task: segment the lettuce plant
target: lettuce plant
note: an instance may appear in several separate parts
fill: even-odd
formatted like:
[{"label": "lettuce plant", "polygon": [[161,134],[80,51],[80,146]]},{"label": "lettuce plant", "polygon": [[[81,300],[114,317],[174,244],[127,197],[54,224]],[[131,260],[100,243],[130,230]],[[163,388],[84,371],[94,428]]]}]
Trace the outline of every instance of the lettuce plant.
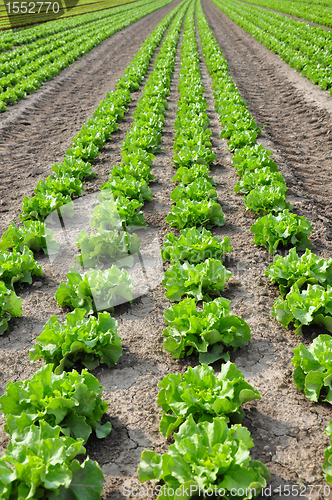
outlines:
[{"label": "lettuce plant", "polygon": [[205,261],[195,266],[186,262],[182,265],[178,260],[175,264],[171,265],[164,275],[162,283],[165,288],[167,288],[166,297],[171,301],[180,301],[183,296],[194,297],[196,301],[203,300],[211,300],[209,295],[219,296],[224,289],[226,284],[232,273],[226,269],[220,261],[215,259],[210,258]]},{"label": "lettuce plant", "polygon": [[232,248],[228,236],[223,239],[212,237],[212,233],[204,228],[197,229],[193,227],[193,228],[182,229],[180,232],[180,237],[178,238],[172,233],[168,233],[165,237],[165,239],[161,254],[164,261],[169,260],[173,263],[177,261],[183,262],[186,261],[192,264],[196,264],[210,258],[222,260],[226,253],[227,252],[231,252]]},{"label": "lettuce plant", "polygon": [[180,167],[175,174],[172,179],[173,182],[179,182],[184,185],[187,185],[198,179],[206,179],[210,184],[215,185],[215,182],[212,177],[209,176],[210,171],[208,165],[198,164],[193,164],[190,168],[186,167]]},{"label": "lettuce plant", "polygon": [[200,201],[207,200],[211,199],[217,201],[217,194],[216,190],[210,182],[203,178],[200,178],[195,180],[190,184],[186,186],[181,184],[176,187],[173,191],[171,195],[171,200],[175,202],[181,200],[191,200]]},{"label": "lettuce plant", "polygon": [[68,174],[72,177],[74,177],[82,181],[88,178],[92,178],[96,177],[96,173],[91,169],[91,163],[85,162],[81,159],[72,157],[66,157],[63,162],[59,163],[55,163],[52,168],[52,170],[56,176],[61,176],[64,174]]},{"label": "lettuce plant", "polygon": [[332,339],[330,335],[319,335],[312,343],[309,347],[305,347],[302,343],[294,350],[294,356],[292,360],[292,365],[296,367],[293,373],[293,377],[296,387],[305,393],[306,397],[311,401],[318,402],[321,396],[328,403],[332,404]]},{"label": "lettuce plant", "polygon": [[245,173],[268,167],[271,172],[277,172],[278,168],[277,164],[270,158],[272,156],[272,152],[266,149],[260,144],[254,144],[256,145],[247,146],[240,149],[235,150],[232,160],[232,164],[237,171],[238,175],[242,177]]},{"label": "lettuce plant", "polygon": [[76,268],[72,268],[67,275],[67,283],[61,282],[55,295],[57,301],[60,306],[68,306],[73,309],[78,308],[82,308],[86,310],[88,314],[92,314],[98,310],[109,310],[118,303],[119,299],[124,302],[133,300],[132,291],[133,285],[132,278],[125,269],[121,270],[113,264],[112,267],[104,271],[98,270],[90,270],[83,274],[79,273]]},{"label": "lettuce plant", "polygon": [[55,234],[54,232],[47,228],[43,222],[29,220],[31,221],[25,221],[23,227],[18,227],[13,221],[3,234],[0,243],[0,250],[12,250],[14,249],[22,253],[25,247],[26,247],[35,252],[39,252],[43,250],[45,254],[56,254],[59,250],[59,244],[53,239]]},{"label": "lettuce plant", "polygon": [[61,214],[65,215],[72,218],[75,212],[73,203],[71,197],[68,195],[64,195],[61,193],[50,193],[48,192],[44,194],[39,193],[32,198],[24,197],[22,204],[22,214],[20,214],[20,220],[24,221],[30,219],[44,221],[51,213],[56,212],[61,208]]},{"label": "lettuce plant", "polygon": [[324,432],[326,434],[330,437],[330,446],[325,450],[324,455],[325,459],[322,467],[324,474],[325,479],[327,483],[332,484],[332,420],[331,420],[328,425]]},{"label": "lettuce plant", "polygon": [[44,180],[41,179],[37,184],[37,186],[34,190],[35,194],[41,195],[48,194],[55,194],[60,193],[64,196],[74,196],[72,195],[81,196],[84,189],[82,181],[76,177],[72,177],[72,173],[64,173],[60,175],[53,175],[49,176]]},{"label": "lettuce plant", "polygon": [[81,249],[81,253],[75,257],[76,261],[83,267],[94,267],[112,263],[116,261],[118,265],[131,267],[134,262],[133,254],[139,254],[140,241],[138,237],[135,233],[131,234],[123,230],[119,231],[115,230],[111,231],[98,228],[98,234],[91,233],[89,237],[87,231],[83,230],[78,236],[75,244]]},{"label": "lettuce plant", "polygon": [[247,194],[251,191],[257,186],[272,185],[276,183],[284,184],[284,180],[282,174],[279,172],[274,172],[268,167],[263,167],[265,168],[256,169],[252,171],[245,172],[242,178],[237,183],[234,189],[235,194],[239,192],[243,194]]},{"label": "lettuce plant", "polygon": [[140,201],[149,200],[153,198],[151,191],[149,187],[144,179],[137,179],[134,177],[129,175],[125,177],[115,176],[111,176],[110,180],[105,183],[101,185],[101,191],[106,189],[111,191],[115,200],[119,195],[129,199],[136,199]]},{"label": "lettuce plant", "polygon": [[0,335],[1,335],[8,330],[8,321],[13,317],[20,317],[22,314],[22,299],[17,296],[14,290],[8,289],[4,282],[0,280]]},{"label": "lettuce plant", "polygon": [[288,210],[285,210],[277,215],[269,214],[258,219],[252,226],[250,231],[254,233],[254,244],[265,246],[271,254],[276,253],[278,246],[281,245],[285,247],[294,246],[299,250],[304,250],[307,248],[311,248],[312,243],[308,238],[312,231],[312,225],[306,218],[289,212]]},{"label": "lettuce plant", "polygon": [[136,210],[142,207],[143,203],[137,200],[130,200],[120,195],[115,201],[111,193],[101,191],[101,193],[97,199],[101,202],[95,208],[90,222],[93,228],[100,228],[108,230],[117,229],[124,229],[128,231],[132,231],[139,227],[145,227],[146,225],[143,212],[136,212]]},{"label": "lettuce plant", "polygon": [[13,436],[4,455],[0,460],[0,495],[2,499],[11,500],[28,499],[32,500],[41,499],[53,500],[57,499],[86,500],[99,500],[103,488],[104,476],[98,464],[88,458],[81,464],[75,457],[85,453],[85,449],[82,445],[83,439],[74,440],[72,437],[60,436],[61,427],[57,426],[53,427],[41,420],[39,427],[32,425],[26,428],[23,433]]},{"label": "lettuce plant", "polygon": [[8,382],[5,393],[0,397],[0,408],[6,418],[5,430],[11,435],[23,434],[25,429],[34,423],[38,425],[43,421],[47,422],[50,426],[60,425],[62,433],[75,439],[81,439],[86,442],[92,431],[95,431],[97,438],[103,438],[109,434],[112,426],[109,422],[101,426],[100,419],[109,407],[101,398],[103,388],[94,376],[84,369],[81,374],[74,370],[57,375],[53,373],[53,364],[47,364],[37,371],[31,380]]},{"label": "lettuce plant", "polygon": [[33,361],[40,359],[44,359],[46,363],[53,363],[55,374],[60,374],[65,370],[69,370],[75,363],[82,363],[87,369],[92,370],[97,367],[101,363],[105,363],[109,366],[114,366],[122,354],[121,340],[117,332],[117,321],[106,312],[102,313],[98,313],[98,318],[91,316],[87,318],[85,309],[75,309],[74,311],[66,315],[66,320],[60,325],[57,316],[52,316],[49,321],[45,324],[43,332],[37,338],[36,343],[30,350],[29,358]]},{"label": "lettuce plant", "polygon": [[221,206],[217,203],[210,200],[201,201],[181,200],[172,206],[171,212],[167,215],[166,220],[170,225],[182,229],[186,227],[201,226],[210,227],[217,226],[221,226],[225,224],[225,218]]},{"label": "lettuce plant", "polygon": [[216,160],[216,155],[212,152],[210,148],[203,145],[199,145],[195,146],[185,146],[173,157],[173,161],[174,165],[178,168],[183,167],[191,167],[192,165],[202,163],[200,164],[208,165],[212,163]]},{"label": "lettuce plant", "polygon": [[281,324],[286,328],[292,320],[296,329],[295,334],[302,334],[302,325],[319,324],[325,327],[328,331],[332,333],[332,287],[327,285],[326,289],[319,285],[314,285],[308,284],[306,289],[300,290],[299,286],[295,283],[291,288],[285,299],[279,297],[275,302],[272,309],[272,314],[277,320]]},{"label": "lettuce plant", "polygon": [[166,437],[176,430],[191,414],[196,423],[205,421],[212,422],[214,417],[225,417],[227,422],[240,423],[244,417],[244,413],[241,407],[243,403],[261,398],[258,391],[245,381],[242,373],[236,367],[234,363],[228,362],[221,366],[221,371],[215,377],[213,368],[205,364],[200,365],[194,368],[189,367],[183,375],[179,373],[167,375],[158,385],[161,389],[158,395],[158,403],[162,409],[162,418],[160,424],[160,431]]},{"label": "lettuce plant", "polygon": [[32,275],[43,276],[43,272],[41,267],[35,259],[33,253],[26,246],[21,253],[15,249],[11,252],[4,251],[0,251],[0,279],[9,287],[13,288],[14,283],[32,283]]},{"label": "lettuce plant", "polygon": [[194,299],[186,299],[168,309],[164,313],[165,321],[168,326],[163,332],[164,338],[164,349],[172,354],[172,358],[182,358],[193,353],[198,353],[200,362],[204,362],[209,364],[221,358],[226,359],[227,357],[223,352],[225,347],[231,347],[234,351],[238,348],[247,345],[251,337],[249,325],[243,319],[231,314],[231,310],[229,306],[230,301],[224,298],[220,297],[209,303],[203,302],[203,310],[198,310]]},{"label": "lettuce plant", "polygon": [[278,283],[281,294],[286,295],[292,285],[296,282],[300,288],[305,282],[313,284],[321,284],[325,289],[327,285],[332,286],[332,259],[326,259],[320,258],[307,249],[301,257],[297,254],[295,246],[293,247],[286,257],[276,256],[265,272],[265,275],[269,277],[272,283]]},{"label": "lettuce plant", "polygon": [[287,188],[285,184],[286,183],[276,182],[274,184],[259,186],[250,191],[248,195],[244,197],[244,203],[247,209],[259,214],[265,214],[270,212],[274,212],[276,213],[284,211],[286,209],[291,209],[294,207],[286,200],[287,192]]},{"label": "lettuce plant", "polygon": [[[268,469],[260,462],[251,460],[249,449],[255,446],[248,430],[238,424],[228,428],[226,418],[214,418],[212,422],[204,422],[196,423],[191,415],[181,426],[178,433],[174,434],[174,444],[170,445],[166,454],[159,455],[154,451],[144,450],[141,459],[138,470],[138,476],[141,482],[155,479],[164,481],[165,486],[161,490],[160,500],[174,500],[178,498],[185,500],[192,498],[194,492],[200,491],[211,493],[216,487],[220,498],[231,498],[231,489],[244,492],[236,496],[237,500],[251,499],[258,495],[266,484],[266,480],[270,477]],[[249,496],[245,493],[249,491]]]}]

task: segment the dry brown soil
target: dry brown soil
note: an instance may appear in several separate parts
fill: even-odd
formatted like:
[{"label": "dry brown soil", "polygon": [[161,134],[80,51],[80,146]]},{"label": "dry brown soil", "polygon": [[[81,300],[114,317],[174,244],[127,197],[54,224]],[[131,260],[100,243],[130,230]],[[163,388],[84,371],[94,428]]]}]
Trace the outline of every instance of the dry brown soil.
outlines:
[{"label": "dry brown soil", "polygon": [[[268,465],[272,478],[270,482],[273,500],[290,498],[273,491],[280,486],[302,484],[326,485],[322,477],[321,465],[328,440],[323,431],[332,416],[328,405],[311,403],[294,386],[291,366],[292,350],[302,341],[307,344],[321,331],[309,328],[302,339],[278,325],[270,315],[271,307],[279,291],[262,275],[271,259],[266,251],[253,245],[250,227],[256,218],[245,211],[242,198],[233,192],[237,179],[225,141],[219,139],[220,122],[213,108],[211,82],[202,61],[201,69],[209,107],[213,145],[217,159],[211,170],[217,185],[218,196],[226,217],[226,225],[213,231],[214,235],[230,237],[233,250],[224,263],[234,273],[223,295],[232,301],[233,313],[243,317],[252,328],[252,338],[248,346],[230,356],[262,397],[261,401],[246,404],[244,423],[251,431],[255,444],[252,456]],[[298,214],[306,216],[313,224],[313,251],[324,257],[331,257],[331,216],[330,145],[331,117],[322,95],[312,85],[309,96],[302,78],[295,77],[273,55],[221,13],[209,0],[203,0],[204,10],[228,62],[231,74],[259,125],[266,124],[260,141],[271,149],[289,187],[290,198]],[[163,312],[170,304],[160,283],[133,302],[119,306],[115,311],[124,348],[124,354],[114,369],[100,367],[93,372],[105,387],[104,398],[110,403],[107,416],[114,428],[105,440],[90,439],[87,448],[90,457],[98,460],[105,474],[104,498],[109,500],[134,499],[135,495],[124,496],[124,487],[140,487],[136,472],[142,450],[146,447],[164,453],[168,445],[158,430],[157,384],[167,373],[180,372],[198,363],[195,356],[177,361],[162,349]],[[55,79],[28,103],[20,102],[3,124],[6,134],[1,147],[4,169],[1,184],[7,203],[3,208],[0,234],[17,215],[23,195],[32,191],[39,178],[46,177],[55,160],[61,160],[74,135],[125,68],[129,58],[169,8],[164,8],[123,31],[96,49],[79,62],[80,70],[70,66],[66,90]],[[29,365],[28,351],[48,318],[55,313],[64,319],[64,312],[55,304],[54,293],[66,270],[51,265],[46,258],[39,258],[46,275],[20,292],[23,300],[23,316],[11,322],[10,331],[0,339],[1,355],[0,391],[9,380],[22,380],[31,376],[40,364]],[[178,52],[160,153],[156,157],[153,170],[157,180],[150,184],[155,200],[145,203],[144,210],[149,230],[158,235],[159,243],[170,229],[165,219],[171,208],[170,199],[174,169],[172,165],[175,114],[178,95],[177,89],[180,59]],[[128,114],[94,165],[99,178],[86,184],[86,193],[93,194],[106,179],[109,169],[119,161],[121,143],[133,121],[132,115],[141,91],[134,93]],[[3,431],[0,435],[0,447],[6,447],[7,439]],[[112,57],[108,46],[116,36]],[[313,500],[319,498],[316,487],[311,496]],[[34,167],[43,170],[32,175]],[[301,498],[310,498],[306,492]],[[20,132],[15,135],[15,125]]]}]

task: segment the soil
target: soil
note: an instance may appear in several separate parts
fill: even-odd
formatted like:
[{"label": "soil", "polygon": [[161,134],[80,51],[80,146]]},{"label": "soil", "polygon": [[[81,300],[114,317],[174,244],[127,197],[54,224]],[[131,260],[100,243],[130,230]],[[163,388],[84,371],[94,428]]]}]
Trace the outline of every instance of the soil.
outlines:
[{"label": "soil", "polygon": [[[323,432],[331,417],[330,406],[309,402],[293,383],[291,362],[293,350],[301,341],[307,345],[319,332],[317,328],[307,329],[303,338],[296,337],[293,332],[282,328],[270,315],[273,302],[278,295],[278,288],[269,284],[264,272],[271,259],[266,251],[253,245],[250,228],[256,217],[244,210],[242,197],[233,193],[237,178],[225,140],[220,140],[220,122],[214,111],[210,79],[202,62],[201,68],[208,104],[213,147],[218,159],[210,170],[217,184],[218,197],[226,217],[226,225],[211,232],[218,237],[230,236],[233,249],[224,264],[234,273],[223,294],[231,303],[233,313],[245,319],[252,329],[252,338],[248,346],[231,354],[231,359],[261,395],[261,400],[244,405],[245,413],[243,424],[249,428],[255,443],[252,456],[269,466],[272,477],[265,496],[274,500],[288,498],[284,485],[302,484],[302,499],[327,498],[314,487],[311,496],[303,487],[308,484],[325,485],[321,469],[328,440]],[[324,109],[324,99],[312,84],[310,97],[303,76],[294,82],[281,61],[231,21],[208,0],[203,0],[204,10],[228,62],[230,71],[259,126],[265,125],[260,141],[272,151],[289,188],[289,197],[298,214],[306,216],[313,224],[313,251],[324,257],[331,257],[330,143],[331,117],[329,109]],[[161,281],[161,262],[156,258],[144,262],[147,288],[133,303],[117,306],[113,315],[118,319],[124,352],[115,368],[100,367],[93,371],[105,388],[103,397],[110,404],[105,419],[112,423],[112,431],[105,440],[90,438],[87,445],[88,455],[99,462],[105,475],[104,500],[137,499],[138,489],[128,495],[127,490],[140,487],[136,471],[143,448],[153,449],[160,453],[165,452],[169,444],[159,432],[158,383],[167,373],[182,372],[198,363],[196,356],[174,361],[162,348],[164,323],[163,311],[171,305],[165,297]],[[38,180],[48,174],[53,163],[62,159],[72,137],[118,78],[134,51],[168,10],[165,8],[140,21],[140,28],[131,27],[116,35],[119,47],[111,56],[109,46],[96,57],[96,68],[92,69],[93,51],[79,61],[80,71],[70,67],[66,90],[55,79],[27,102],[23,101],[13,108],[12,117],[3,119],[3,130],[8,130],[6,143],[1,147],[5,169],[1,182],[8,204],[3,206],[0,235],[17,216],[23,195],[32,192]],[[23,300],[23,317],[11,321],[9,332],[0,338],[1,355],[0,394],[9,380],[21,380],[31,377],[42,363],[29,364],[28,351],[48,318],[56,313],[62,320],[66,312],[57,306],[54,297],[59,281],[65,278],[67,255],[60,265],[49,262],[48,258],[39,256],[45,275],[19,292]],[[154,199],[143,207],[149,235],[142,244],[149,254],[148,242],[156,248],[170,228],[165,221],[171,208],[170,197],[174,168],[172,164],[175,114],[178,96],[179,52],[171,87],[168,111],[161,145],[162,153],[157,155],[152,170],[157,179],[150,184]],[[142,89],[133,95],[129,111],[93,166],[98,179],[87,182],[85,191],[92,199],[113,166],[119,162],[121,143],[133,121],[133,112]],[[0,452],[8,443],[5,432],[0,431]],[[22,177],[20,186],[13,180],[18,168]],[[154,495],[142,493],[141,498],[153,499]],[[44,170],[32,176],[33,167]],[[74,85],[70,96],[68,88],[72,80]],[[15,120],[20,133],[15,135]],[[214,367],[217,372],[221,365],[215,362]],[[134,41],[135,32],[141,42]],[[45,102],[52,108],[42,108]]]}]

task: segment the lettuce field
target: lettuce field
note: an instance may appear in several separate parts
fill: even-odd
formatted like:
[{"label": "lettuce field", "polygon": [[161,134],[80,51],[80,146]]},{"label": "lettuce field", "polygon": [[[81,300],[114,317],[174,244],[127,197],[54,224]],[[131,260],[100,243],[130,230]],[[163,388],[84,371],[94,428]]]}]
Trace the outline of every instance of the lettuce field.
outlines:
[{"label": "lettuce field", "polygon": [[235,500],[300,498],[318,500],[332,499],[332,215],[331,152],[332,108],[331,23],[328,0],[303,1],[259,0],[255,4],[238,0],[141,0],[126,2],[67,3],[72,15],[26,20],[23,1],[17,7],[26,27],[14,28],[0,24],[0,273],[0,500],[49,500],[194,499]]}]

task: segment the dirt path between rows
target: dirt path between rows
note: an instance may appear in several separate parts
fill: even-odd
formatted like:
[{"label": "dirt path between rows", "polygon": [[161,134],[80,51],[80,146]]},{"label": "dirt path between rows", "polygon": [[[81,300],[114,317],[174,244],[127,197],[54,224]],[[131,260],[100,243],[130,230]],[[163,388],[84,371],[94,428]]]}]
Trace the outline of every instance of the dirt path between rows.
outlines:
[{"label": "dirt path between rows", "polygon": [[292,15],[278,10],[272,9],[268,7],[249,2],[242,2],[242,3],[250,5],[256,7],[262,8],[268,11],[282,15],[283,15],[290,18],[300,22],[304,22],[311,25],[311,26],[320,28],[324,29],[328,31],[332,31],[332,28],[313,22],[309,20]]},{"label": "dirt path between rows", "polygon": [[[324,449],[328,442],[323,432],[331,417],[330,407],[311,403],[296,389],[291,376],[292,369],[291,365],[292,351],[301,341],[307,344],[321,332],[316,328],[308,329],[304,338],[295,337],[290,330],[282,329],[270,315],[271,307],[278,294],[277,288],[269,284],[267,279],[262,276],[271,258],[267,252],[253,245],[250,227],[255,220],[245,211],[241,196],[234,195],[233,189],[238,178],[230,163],[231,156],[227,151],[225,141],[220,141],[220,163],[222,167],[220,200],[226,215],[226,225],[217,232],[230,236],[233,249],[231,257],[237,270],[237,280],[230,290],[234,313],[244,318],[252,328],[252,340],[247,348],[237,352],[233,358],[246,377],[261,393],[263,400],[252,406],[243,423],[251,430],[256,445],[253,456],[267,464],[272,474],[272,490],[294,482],[325,484],[321,470]],[[328,139],[331,128],[331,118],[329,113],[322,110],[320,105],[309,104],[303,95],[274,65],[273,55],[234,23],[208,0],[203,0],[203,8],[229,66],[230,74],[234,79],[253,116],[260,126],[265,125],[260,141],[272,151],[289,188],[289,199],[294,204],[296,213],[306,216],[313,224],[313,251],[325,257],[332,257],[331,212],[331,146]],[[280,498],[280,493],[276,492],[271,498]],[[318,490],[311,497],[316,499]]]},{"label": "dirt path between rows", "polygon": [[94,110],[103,99],[108,91],[114,90],[116,81],[123,73],[127,65],[145,40],[157,25],[177,4],[178,0],[154,12],[114,35],[67,68],[52,80],[46,83],[36,92],[9,109],[9,111],[0,116],[0,235],[6,229],[12,220],[17,221],[23,195],[32,196],[38,180],[45,177],[51,173],[51,168],[55,162],[62,161],[66,151],[71,145],[71,138],[76,135],[88,118],[92,117]]}]

